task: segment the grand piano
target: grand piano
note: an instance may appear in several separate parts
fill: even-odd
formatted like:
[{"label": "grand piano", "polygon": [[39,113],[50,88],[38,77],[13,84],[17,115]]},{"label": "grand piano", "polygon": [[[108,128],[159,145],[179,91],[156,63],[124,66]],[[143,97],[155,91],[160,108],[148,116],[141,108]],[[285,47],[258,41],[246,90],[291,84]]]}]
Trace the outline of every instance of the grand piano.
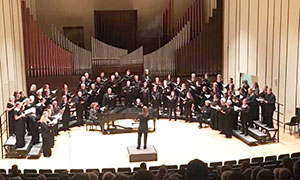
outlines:
[{"label": "grand piano", "polygon": [[[120,107],[116,107],[103,113],[98,115],[97,125],[98,124],[100,124],[101,130],[103,134],[125,133],[133,132],[137,132],[137,126],[133,126],[138,123],[138,117],[141,112],[142,112],[142,108],[134,108]],[[158,114],[156,109],[151,109],[150,107],[149,112],[150,120],[153,120],[153,128],[149,128],[149,132],[151,132],[155,131],[156,125],[156,119],[158,118]],[[125,127],[125,126],[118,125],[114,122],[119,120],[133,120],[134,122],[129,126]]]}]

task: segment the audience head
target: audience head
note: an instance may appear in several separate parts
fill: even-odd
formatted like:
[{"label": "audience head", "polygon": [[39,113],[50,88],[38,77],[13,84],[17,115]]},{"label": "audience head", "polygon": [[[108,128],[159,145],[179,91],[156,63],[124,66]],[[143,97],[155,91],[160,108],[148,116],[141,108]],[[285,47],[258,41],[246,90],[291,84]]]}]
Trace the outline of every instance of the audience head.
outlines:
[{"label": "audience head", "polygon": [[291,159],[292,158],[285,158],[282,160],[283,166],[283,168],[288,168],[292,173],[293,169],[293,163]]},{"label": "audience head", "polygon": [[89,176],[85,173],[77,173],[73,176],[72,180],[89,180]]},{"label": "audience head", "polygon": [[187,166],[187,173],[186,171],[187,176],[187,180],[204,180],[208,179],[208,169],[207,164],[198,159],[193,159],[195,160],[190,161]]},{"label": "audience head", "polygon": [[228,180],[230,175],[232,174],[232,171],[224,171],[221,176],[221,180]]},{"label": "audience head", "polygon": [[17,165],[12,165],[11,172],[10,174],[15,175],[19,175],[19,170]]},{"label": "audience head", "polygon": [[113,180],[129,180],[130,179],[129,176],[126,175],[121,173],[117,173],[112,179]]},{"label": "audience head", "polygon": [[111,172],[105,172],[102,177],[102,180],[112,180],[112,179],[115,175]]},{"label": "audience head", "polygon": [[46,176],[44,174],[40,174],[36,179],[37,180],[47,180]]},{"label": "audience head", "polygon": [[166,167],[165,166],[161,166],[158,170],[157,176],[156,180],[163,180],[164,178],[168,173],[168,171]]},{"label": "audience head", "polygon": [[245,161],[241,163],[241,165],[240,169],[242,173],[247,169],[251,167],[250,162],[249,161]]},{"label": "audience head", "polygon": [[274,176],[274,180],[279,180],[279,175],[281,168],[275,168],[273,172]]},{"label": "audience head", "polygon": [[282,180],[291,180],[293,177],[292,172],[287,168],[281,168],[279,172],[279,179]]},{"label": "audience head", "polygon": [[251,180],[251,175],[253,170],[251,169],[253,168],[247,168],[246,170],[242,172],[245,178],[245,180]]},{"label": "audience head", "polygon": [[244,180],[245,179],[243,174],[240,172],[233,172],[229,175],[228,180]]},{"label": "audience head", "polygon": [[94,172],[90,172],[86,174],[89,176],[89,180],[98,180],[98,175]]},{"label": "audience head", "polygon": [[271,170],[267,169],[263,169],[261,170],[257,173],[257,177],[255,178],[258,180],[274,180],[274,176]]},{"label": "audience head", "polygon": [[140,165],[140,168],[143,169],[147,170],[147,166],[146,163],[142,162]]},{"label": "audience head", "polygon": [[59,175],[59,180],[70,180],[70,178],[68,174],[68,172],[64,171],[65,172],[61,172]]},{"label": "audience head", "polygon": [[296,178],[300,179],[300,160],[298,160],[294,163],[293,168],[293,173],[295,177]]},{"label": "audience head", "polygon": [[142,170],[138,170],[136,174],[133,176],[133,180],[154,180],[154,177],[152,173],[151,172],[144,169],[140,169]]},{"label": "audience head", "polygon": [[256,180],[257,179],[257,175],[259,171],[263,169],[262,167],[258,166],[259,167],[255,167],[252,172],[251,177],[252,180]]}]

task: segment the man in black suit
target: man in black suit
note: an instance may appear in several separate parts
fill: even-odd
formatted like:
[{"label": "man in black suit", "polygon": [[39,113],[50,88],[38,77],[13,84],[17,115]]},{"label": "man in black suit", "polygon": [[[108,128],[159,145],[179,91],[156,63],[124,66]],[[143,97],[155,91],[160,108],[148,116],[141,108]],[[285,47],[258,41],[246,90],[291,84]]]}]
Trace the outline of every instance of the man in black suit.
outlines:
[{"label": "man in black suit", "polygon": [[147,143],[148,127],[148,120],[150,119],[149,116],[148,110],[147,106],[144,106],[142,110],[142,114],[139,115],[139,119],[138,117],[140,124],[139,122],[138,133],[138,144],[137,149],[140,149],[141,143],[141,137],[143,133],[144,135],[144,149],[147,149]]},{"label": "man in black suit", "polygon": [[116,105],[116,94],[115,96],[112,92],[112,89],[110,88],[108,88],[107,93],[105,93],[103,100],[103,106],[107,106],[109,110],[113,109]]},{"label": "man in black suit", "polygon": [[273,128],[273,115],[276,108],[275,107],[276,98],[274,94],[272,92],[272,88],[270,88],[269,90],[268,88],[267,94],[265,96],[265,101],[264,99],[265,107],[265,112],[266,122],[268,127]]}]

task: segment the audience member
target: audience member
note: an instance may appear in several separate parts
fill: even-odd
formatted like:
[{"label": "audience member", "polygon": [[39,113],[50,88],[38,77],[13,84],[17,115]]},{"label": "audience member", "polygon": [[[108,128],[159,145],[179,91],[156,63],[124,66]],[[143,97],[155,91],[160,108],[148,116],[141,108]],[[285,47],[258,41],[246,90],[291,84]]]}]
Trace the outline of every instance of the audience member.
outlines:
[{"label": "audience member", "polygon": [[279,173],[281,169],[282,168],[275,168],[273,172],[274,176],[274,180],[279,180]]},{"label": "audience member", "polygon": [[155,177],[156,180],[163,180],[168,173],[168,171],[166,167],[165,166],[161,166],[158,170],[158,171]]},{"label": "audience member", "polygon": [[259,167],[255,167],[252,172],[251,177],[252,180],[257,180],[257,175],[259,171],[263,169],[262,167],[258,166]]},{"label": "audience member", "polygon": [[245,178],[245,180],[252,180],[251,177],[251,175],[253,170],[250,166],[250,168],[248,168],[244,171],[243,171],[242,175],[243,174]]},{"label": "audience member", "polygon": [[291,159],[289,158],[285,158],[282,160],[283,168],[285,168],[289,169],[292,174],[293,174],[293,163]]},{"label": "audience member", "polygon": [[8,176],[10,178],[20,177],[21,179],[21,175],[17,165],[13,165],[11,169],[11,171]]},{"label": "audience member", "polygon": [[300,160],[298,160],[294,163],[293,168],[294,180],[300,180]]},{"label": "audience member", "polygon": [[67,172],[61,172],[59,175],[59,180],[70,180],[70,178]]},{"label": "audience member", "polygon": [[98,177],[97,173],[93,172],[88,172],[90,173],[87,173],[89,177],[89,180],[98,180],[99,176]]},{"label": "audience member", "polygon": [[118,173],[111,179],[114,180],[129,180],[130,178],[126,175],[122,173]]},{"label": "audience member", "polygon": [[144,169],[140,169],[142,170],[138,170],[136,174],[133,176],[133,180],[154,180],[154,177],[152,173]]},{"label": "audience member", "polygon": [[36,179],[37,180],[47,180],[46,176],[44,174],[40,174]]},{"label": "audience member", "polygon": [[105,172],[103,176],[102,175],[102,180],[112,180],[112,179],[115,175],[111,172]]},{"label": "audience member", "polygon": [[263,169],[259,171],[256,178],[258,180],[274,180],[274,176],[271,170],[267,169]]},{"label": "audience member", "polygon": [[85,173],[77,173],[73,176],[72,180],[89,180],[89,176]]},{"label": "audience member", "polygon": [[279,172],[279,179],[282,180],[292,180],[293,178],[293,176],[290,170],[286,168],[281,168]]},{"label": "audience member", "polygon": [[187,180],[204,180],[208,179],[208,169],[207,164],[198,159],[194,159],[188,163],[186,175],[187,176]]},{"label": "audience member", "polygon": [[249,161],[245,161],[241,163],[240,171],[243,173],[246,169],[250,168],[251,166]]},{"label": "audience member", "polygon": [[240,172],[233,172],[229,175],[228,180],[244,180],[245,179],[242,173]]},{"label": "audience member", "polygon": [[144,169],[147,170],[147,166],[146,163],[142,162],[140,165],[140,169]]},{"label": "audience member", "polygon": [[228,170],[229,171],[224,171],[221,176],[221,180],[228,180],[230,175],[232,174],[232,171]]}]

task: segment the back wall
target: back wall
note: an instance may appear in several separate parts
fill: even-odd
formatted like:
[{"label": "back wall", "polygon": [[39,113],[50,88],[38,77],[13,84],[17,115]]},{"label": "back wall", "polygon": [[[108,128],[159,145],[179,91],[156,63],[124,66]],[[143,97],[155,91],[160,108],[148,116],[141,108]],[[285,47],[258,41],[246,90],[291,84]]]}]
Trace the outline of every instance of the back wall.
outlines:
[{"label": "back wall", "polygon": [[258,82],[261,89],[265,84],[273,88],[273,92],[277,97],[278,102],[284,104],[284,108],[280,110],[286,115],[281,117],[282,121],[289,121],[291,116],[295,115],[295,108],[300,106],[300,91],[299,38],[299,14],[300,0],[224,0],[224,63],[223,72],[226,82],[229,77],[235,78],[235,83],[239,85],[240,81],[240,73],[247,73],[258,77]]}]

